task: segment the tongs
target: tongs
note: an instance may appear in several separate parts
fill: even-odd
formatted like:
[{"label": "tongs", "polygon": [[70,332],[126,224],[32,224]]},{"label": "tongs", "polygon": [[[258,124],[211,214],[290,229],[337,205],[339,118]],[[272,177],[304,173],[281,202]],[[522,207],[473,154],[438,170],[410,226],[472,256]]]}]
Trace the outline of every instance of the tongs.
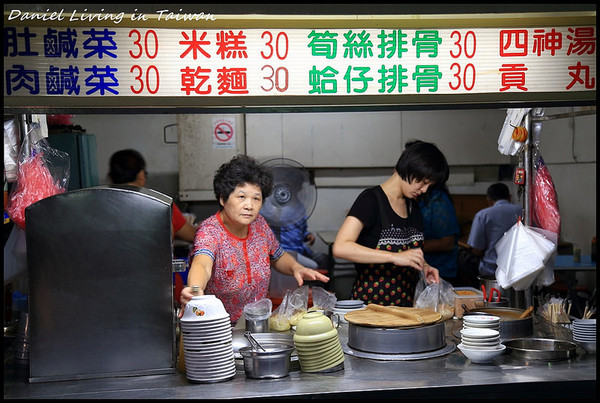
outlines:
[{"label": "tongs", "polygon": [[266,352],[266,351],[257,341],[252,335],[250,331],[245,331],[244,335],[249,342],[254,351],[255,350],[261,349],[261,350]]}]

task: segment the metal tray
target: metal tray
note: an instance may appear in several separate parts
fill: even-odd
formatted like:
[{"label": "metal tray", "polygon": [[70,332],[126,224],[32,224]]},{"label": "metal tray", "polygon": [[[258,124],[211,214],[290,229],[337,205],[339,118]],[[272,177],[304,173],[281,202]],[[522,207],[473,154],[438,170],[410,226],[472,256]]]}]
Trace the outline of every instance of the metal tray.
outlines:
[{"label": "metal tray", "polygon": [[577,344],[564,340],[537,338],[520,338],[502,342],[506,347],[505,354],[511,357],[525,359],[547,361],[555,361],[572,358],[576,357]]}]

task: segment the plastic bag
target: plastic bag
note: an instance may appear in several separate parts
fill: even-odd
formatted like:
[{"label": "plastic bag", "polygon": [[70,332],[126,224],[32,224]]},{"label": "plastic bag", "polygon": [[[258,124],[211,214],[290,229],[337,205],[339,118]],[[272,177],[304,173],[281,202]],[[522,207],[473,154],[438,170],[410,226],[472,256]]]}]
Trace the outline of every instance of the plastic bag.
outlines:
[{"label": "plastic bag", "polygon": [[507,110],[507,115],[500,135],[498,139],[498,151],[504,155],[514,155],[518,152],[522,145],[522,144],[512,139],[512,134],[514,127],[521,126],[521,123],[526,114],[532,109],[530,108],[515,108]]},{"label": "plastic bag", "polygon": [[296,326],[299,320],[306,314],[308,309],[308,305],[309,287],[306,285],[299,287],[291,293],[289,298],[288,303],[286,310],[286,317],[288,317],[291,326]]},{"label": "plastic bag", "polygon": [[316,286],[311,288],[312,294],[313,307],[310,309],[318,310],[320,309],[324,311],[333,311],[334,308],[337,301],[335,294],[327,291],[321,287]]},{"label": "plastic bag", "polygon": [[544,269],[537,277],[535,281],[535,285],[539,287],[545,287],[549,286],[555,282],[554,270],[555,260],[557,254],[558,234],[551,231],[546,230],[539,228],[531,227],[527,228],[538,233],[553,243],[554,247],[550,255],[545,261],[545,265]]},{"label": "plastic bag", "polygon": [[51,147],[46,139],[41,136],[40,125],[34,124],[23,140],[19,155],[17,180],[10,193],[6,211],[13,222],[21,229],[25,230],[25,209],[32,204],[44,198],[65,192],[67,188],[70,174],[70,158],[68,154]]},{"label": "plastic bag", "polygon": [[555,244],[546,238],[541,234],[524,225],[518,219],[517,223],[510,228],[497,243],[495,247],[498,256],[497,261],[497,268],[495,274],[496,279],[500,287],[506,289],[512,288],[516,290],[524,290],[530,287],[545,268],[545,264],[552,254],[555,249]]},{"label": "plastic bag", "polygon": [[555,233],[560,235],[561,225],[561,221],[559,209],[557,193],[551,176],[547,167],[538,151],[534,166],[534,173],[532,187],[531,210],[533,224],[538,227]]},{"label": "plastic bag", "polygon": [[4,171],[7,182],[13,183],[17,180],[18,168],[18,155],[19,133],[18,127],[16,118],[4,122]]},{"label": "plastic bag", "polygon": [[415,301],[414,308],[430,309],[441,314],[444,320],[451,319],[454,315],[454,304],[455,294],[452,285],[441,278],[439,283],[427,284],[421,270],[421,279],[417,285],[415,293]]},{"label": "plastic bag", "polygon": [[27,274],[26,239],[25,232],[14,225],[4,247],[4,283],[6,284],[12,281],[19,276]]},{"label": "plastic bag", "polygon": [[286,290],[286,293],[282,299],[281,303],[272,313],[268,320],[269,324],[269,329],[275,331],[285,331],[290,330],[291,326],[289,322],[289,318],[286,316],[287,308],[291,294],[291,290]]},{"label": "plastic bag", "polygon": [[263,298],[263,299],[250,303],[244,306],[243,311],[245,318],[251,320],[262,320],[267,319],[271,316],[272,306],[272,301],[267,298]]}]

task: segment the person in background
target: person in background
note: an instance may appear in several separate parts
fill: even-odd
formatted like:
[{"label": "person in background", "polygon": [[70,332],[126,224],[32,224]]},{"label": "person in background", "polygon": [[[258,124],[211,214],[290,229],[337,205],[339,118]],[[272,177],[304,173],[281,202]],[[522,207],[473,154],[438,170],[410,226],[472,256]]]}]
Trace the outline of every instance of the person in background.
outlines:
[{"label": "person in background", "polygon": [[458,287],[458,241],[460,234],[460,229],[454,206],[451,199],[446,184],[437,187],[437,185],[419,199],[419,205],[423,218],[423,224],[425,240],[423,247],[425,259],[429,264],[437,268],[441,277],[453,285]]},{"label": "person in background", "polygon": [[[457,287],[458,255],[458,240],[460,236],[460,229],[454,206],[450,197],[449,191],[445,183],[430,186],[429,191],[418,198],[419,205],[423,218],[423,229],[425,240],[423,246],[425,260],[432,266],[438,268],[440,277]],[[421,140],[414,140],[406,143],[405,148],[420,141]]]},{"label": "person in background", "polygon": [[352,287],[351,298],[361,300],[366,304],[405,306],[413,306],[416,286],[422,273],[428,284],[439,282],[439,272],[425,260],[422,248],[424,240],[422,216],[416,200],[418,196],[426,192],[431,185],[445,183],[449,175],[449,168],[445,157],[435,144],[424,142],[418,142],[407,147],[401,155],[391,176],[380,185],[364,190],[354,202],[337,234],[333,247],[333,256],[354,262],[357,270],[357,276]]},{"label": "person in background", "polygon": [[[126,149],[115,152],[110,158],[108,175],[113,184],[123,184],[142,187],[146,186],[147,173],[145,160],[141,154],[137,151],[132,149]],[[172,225],[174,237],[178,238],[191,243],[194,239],[196,228],[190,223],[186,219],[176,204],[172,202]]]},{"label": "person in background", "polygon": [[280,228],[274,229],[275,233],[279,236],[279,242],[283,249],[287,251],[297,252],[297,260],[305,266],[314,269],[320,268],[323,269],[328,269],[329,264],[327,255],[321,252],[313,250],[310,246],[314,244],[315,238],[314,234],[308,231],[307,219],[305,217],[298,222],[294,224]]},{"label": "person in background", "polygon": [[474,217],[467,243],[472,253],[476,256],[480,258],[479,265],[479,274],[482,276],[491,276],[495,277],[497,255],[495,247],[498,240],[516,223],[519,218],[523,216],[523,207],[510,202],[511,198],[509,188],[503,183],[498,182],[489,186],[486,193],[487,199],[490,206],[477,212]]},{"label": "person in background", "polygon": [[212,294],[221,300],[230,316],[231,323],[235,326],[242,314],[244,305],[267,297],[272,267],[279,272],[292,276],[296,279],[298,286],[303,285],[304,280],[328,282],[329,278],[318,272],[302,265],[288,253],[282,249],[272,230],[263,216],[259,214],[263,202],[270,194],[273,186],[272,175],[249,156],[238,155],[230,161],[221,165],[214,176],[213,185],[216,198],[220,205],[219,210],[200,224],[195,239],[192,254],[187,286],[182,291],[180,300],[182,305],[179,315],[181,318],[186,305],[194,295]]}]

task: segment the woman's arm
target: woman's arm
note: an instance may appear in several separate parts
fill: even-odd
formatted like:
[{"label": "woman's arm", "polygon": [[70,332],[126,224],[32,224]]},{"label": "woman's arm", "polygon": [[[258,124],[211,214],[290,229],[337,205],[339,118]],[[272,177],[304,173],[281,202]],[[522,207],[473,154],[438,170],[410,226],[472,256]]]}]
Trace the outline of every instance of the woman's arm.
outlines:
[{"label": "woman's arm", "polygon": [[299,263],[292,255],[285,251],[284,254],[278,259],[272,262],[272,266],[278,271],[283,274],[293,276],[297,281],[299,286],[303,285],[304,280],[313,281],[317,280],[323,282],[328,282],[330,278],[322,274],[319,271],[307,268]]},{"label": "woman's arm", "polygon": [[194,242],[194,240],[197,228],[193,226],[188,222],[186,221],[182,227],[176,232],[175,233],[175,237],[186,241],[192,243]]},{"label": "woman's arm", "polygon": [[360,245],[356,241],[363,227],[363,223],[357,218],[353,216],[347,216],[337,234],[332,250],[335,257],[351,261],[357,263],[391,263],[398,266],[409,266],[421,271],[425,264],[423,252],[420,248],[414,248],[399,252],[391,252],[382,250],[378,250]]},{"label": "woman's arm", "polygon": [[[195,256],[192,261],[189,271],[188,276],[187,286],[182,289],[180,299],[182,306],[179,317],[182,317],[183,313],[183,309],[193,296],[198,295],[204,295],[204,291],[212,273],[213,261],[209,256],[200,254]],[[198,286],[198,293],[194,295],[192,287],[194,286]]]}]

